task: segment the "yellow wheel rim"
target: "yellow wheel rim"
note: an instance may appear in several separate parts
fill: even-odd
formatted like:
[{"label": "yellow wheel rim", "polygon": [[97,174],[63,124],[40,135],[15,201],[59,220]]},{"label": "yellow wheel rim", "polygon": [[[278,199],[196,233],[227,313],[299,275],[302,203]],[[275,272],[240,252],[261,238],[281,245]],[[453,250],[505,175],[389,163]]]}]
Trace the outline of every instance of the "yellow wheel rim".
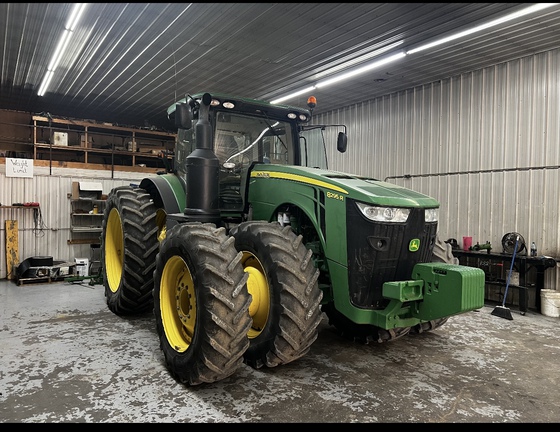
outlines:
[{"label": "yellow wheel rim", "polygon": [[270,299],[269,288],[264,269],[259,260],[252,253],[243,252],[243,265],[245,272],[249,274],[247,284],[248,290],[252,297],[252,301],[249,309],[249,313],[253,320],[252,326],[248,333],[248,337],[251,339],[259,336],[262,331],[265,327],[268,319],[270,306]]},{"label": "yellow wheel rim", "polygon": [[122,276],[124,259],[124,239],[120,215],[117,209],[113,208],[109,214],[106,227],[104,252],[105,254],[105,260],[104,264],[109,288],[113,293],[118,290]]},{"label": "yellow wheel rim", "polygon": [[165,239],[166,235],[166,219],[167,215],[165,211],[162,209],[158,209],[156,213],[156,224],[158,228],[158,233],[157,237],[159,242],[163,241]]},{"label": "yellow wheel rim", "polygon": [[192,276],[185,261],[179,256],[173,256],[166,263],[163,270],[160,285],[159,297],[160,301],[161,317],[166,337],[170,345],[178,352],[185,352],[193,341],[196,321],[196,303],[195,290]]}]

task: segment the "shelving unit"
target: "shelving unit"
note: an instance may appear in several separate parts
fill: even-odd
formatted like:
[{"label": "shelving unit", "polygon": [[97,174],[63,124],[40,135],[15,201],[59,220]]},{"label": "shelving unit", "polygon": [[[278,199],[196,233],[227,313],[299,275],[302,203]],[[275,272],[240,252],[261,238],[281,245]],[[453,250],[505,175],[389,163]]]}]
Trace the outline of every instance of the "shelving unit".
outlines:
[{"label": "shelving unit", "polygon": [[165,169],[164,159],[172,157],[176,137],[174,133],[144,129],[119,126],[115,126],[111,124],[59,118],[50,118],[33,115],[32,120],[33,159],[72,163],[79,163],[87,165],[94,164],[112,168],[116,166],[152,169]]},{"label": "shelving unit", "polygon": [[70,230],[72,234],[72,238],[67,241],[68,244],[89,244],[91,245],[100,243],[100,237],[102,230],[103,213],[105,206],[105,200],[88,198],[78,198],[76,199],[71,199],[71,225]]}]

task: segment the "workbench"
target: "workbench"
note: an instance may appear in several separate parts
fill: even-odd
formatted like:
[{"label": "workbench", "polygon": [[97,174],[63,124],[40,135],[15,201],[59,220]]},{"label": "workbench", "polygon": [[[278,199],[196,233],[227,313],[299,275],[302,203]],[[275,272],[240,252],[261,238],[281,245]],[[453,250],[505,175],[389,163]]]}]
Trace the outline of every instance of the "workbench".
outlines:
[{"label": "workbench", "polygon": [[[528,309],[528,292],[530,288],[535,288],[535,308],[540,314],[541,308],[540,292],[544,287],[544,275],[546,270],[556,266],[557,260],[554,258],[546,256],[529,256],[516,254],[512,270],[519,273],[519,280],[518,284],[512,284],[513,276],[510,280],[508,291],[516,288],[519,292],[519,310],[524,314]],[[486,285],[505,287],[512,260],[512,254],[502,253],[488,253],[488,251],[478,251],[452,250],[453,255],[459,259],[459,264],[474,267],[481,268],[485,273],[485,281]],[[529,276],[534,274],[533,281],[529,281]]]}]

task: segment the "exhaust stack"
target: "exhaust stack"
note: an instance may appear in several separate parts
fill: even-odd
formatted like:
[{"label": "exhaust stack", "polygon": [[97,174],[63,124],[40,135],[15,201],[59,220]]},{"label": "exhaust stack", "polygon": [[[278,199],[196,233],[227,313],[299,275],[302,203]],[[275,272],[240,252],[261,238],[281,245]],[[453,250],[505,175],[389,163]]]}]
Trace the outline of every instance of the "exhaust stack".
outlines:
[{"label": "exhaust stack", "polygon": [[188,221],[210,222],[220,226],[219,195],[219,161],[212,148],[212,132],[209,120],[209,107],[212,99],[210,93],[205,93],[202,98],[199,109],[199,119],[196,125],[196,148],[186,159],[186,206],[184,213]]}]

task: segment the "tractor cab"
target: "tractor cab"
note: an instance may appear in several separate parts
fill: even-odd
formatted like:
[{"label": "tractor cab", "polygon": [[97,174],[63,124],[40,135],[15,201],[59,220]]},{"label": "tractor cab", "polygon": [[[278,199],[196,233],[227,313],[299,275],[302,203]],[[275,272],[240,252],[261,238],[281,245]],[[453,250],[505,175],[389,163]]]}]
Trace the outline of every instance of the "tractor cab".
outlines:
[{"label": "tractor cab", "polygon": [[[218,173],[219,208],[222,213],[247,211],[246,185],[255,164],[291,165],[299,165],[328,169],[326,152],[328,137],[324,133],[329,126],[319,125],[307,125],[311,118],[311,111],[284,105],[274,105],[259,101],[212,94],[208,112],[208,127],[200,130],[196,126],[200,119],[202,94],[189,96],[168,109],[168,116],[174,116],[178,132],[175,153],[174,170],[183,183],[187,183],[187,161],[196,149],[212,150],[217,161]],[[337,129],[344,128],[344,132],[338,132],[337,149],[342,152],[346,150],[346,130],[344,126],[334,125]]]}]

